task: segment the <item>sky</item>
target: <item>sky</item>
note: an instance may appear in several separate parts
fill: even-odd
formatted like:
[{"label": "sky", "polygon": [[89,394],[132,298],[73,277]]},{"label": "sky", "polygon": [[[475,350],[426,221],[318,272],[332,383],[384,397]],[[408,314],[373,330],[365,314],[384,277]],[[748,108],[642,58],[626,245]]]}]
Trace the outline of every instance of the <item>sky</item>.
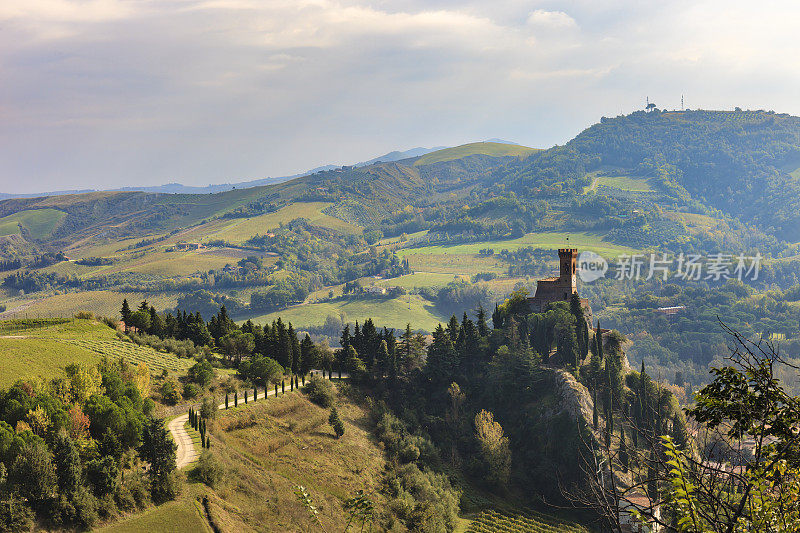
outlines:
[{"label": "sky", "polygon": [[796,32],[800,3],[791,1],[695,0],[691,1],[607,0],[539,1],[519,0],[465,1],[443,0],[3,0],[0,4],[0,193],[23,193],[82,188],[105,189],[179,182],[188,185],[226,183],[292,174],[325,164],[352,164],[391,151],[500,138],[539,148],[562,144],[599,119],[643,108],[647,97],[661,108],[679,109],[682,93],[688,108],[731,109],[735,106],[800,114],[800,42]]}]

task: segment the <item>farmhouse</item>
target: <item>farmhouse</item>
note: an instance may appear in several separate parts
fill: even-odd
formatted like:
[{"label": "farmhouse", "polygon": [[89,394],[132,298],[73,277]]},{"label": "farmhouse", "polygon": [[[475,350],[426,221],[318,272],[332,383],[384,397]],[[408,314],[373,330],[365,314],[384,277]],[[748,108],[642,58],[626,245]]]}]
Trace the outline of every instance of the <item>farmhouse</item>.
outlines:
[{"label": "farmhouse", "polygon": [[[577,293],[576,266],[578,249],[558,249],[560,269],[558,276],[538,280],[536,292],[534,296],[527,299],[532,312],[542,312],[551,303],[561,301],[570,301],[573,293]],[[587,298],[580,298],[588,325],[592,327],[592,312]]]}]

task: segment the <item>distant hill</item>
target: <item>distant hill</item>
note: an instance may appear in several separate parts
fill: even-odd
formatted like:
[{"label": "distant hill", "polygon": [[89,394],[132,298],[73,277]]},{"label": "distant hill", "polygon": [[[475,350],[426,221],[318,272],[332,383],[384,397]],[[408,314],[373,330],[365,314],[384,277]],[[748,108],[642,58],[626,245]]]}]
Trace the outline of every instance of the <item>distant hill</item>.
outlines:
[{"label": "distant hill", "polygon": [[497,142],[487,142],[468,143],[467,144],[455,147],[442,149],[425,155],[416,160],[415,165],[418,166],[428,165],[439,162],[455,160],[472,155],[485,155],[494,157],[525,156],[529,155],[537,151],[537,149],[511,144],[505,144]]},{"label": "distant hill", "polygon": [[[307,171],[287,176],[271,177],[233,183],[211,184],[207,186],[188,186],[176,182],[157,186],[125,187],[117,189],[108,189],[112,191],[137,191],[154,193],[177,194],[212,194],[239,188],[239,189],[256,187],[280,183],[296,178],[324,171],[338,169],[339,165],[329,164],[313,168]],[[432,148],[417,147],[404,151],[394,151],[369,160],[357,163],[353,166],[361,167],[380,162],[391,162],[421,156],[447,147],[440,146]],[[64,190],[33,193],[24,193],[16,194],[0,192],[0,200],[16,198],[30,198],[50,196],[57,196],[97,192],[95,189],[82,189],[80,190]]]},{"label": "distant hill", "polygon": [[757,225],[761,230],[792,242],[800,241],[800,179],[796,171],[800,160],[800,117],[761,111],[705,111],[661,112],[657,110],[604,119],[581,133],[565,145],[555,147],[508,166],[494,177],[527,198],[539,194],[543,187],[554,187],[577,194],[592,183],[588,174],[603,168],[614,167],[628,173],[648,178],[676,205],[683,205],[695,210],[716,209],[743,221]]},{"label": "distant hill", "polygon": [[392,162],[422,156],[429,153],[447,148],[448,147],[440,146],[439,147],[429,148],[418,147],[404,151],[393,151],[391,152],[364,162],[358,163],[354,166],[365,166],[381,162]]}]

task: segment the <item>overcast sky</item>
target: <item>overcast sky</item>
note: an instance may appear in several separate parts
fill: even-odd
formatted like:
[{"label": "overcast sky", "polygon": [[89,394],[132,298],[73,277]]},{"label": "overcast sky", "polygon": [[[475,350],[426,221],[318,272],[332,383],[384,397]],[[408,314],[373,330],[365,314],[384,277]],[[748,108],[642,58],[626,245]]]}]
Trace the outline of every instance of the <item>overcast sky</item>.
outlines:
[{"label": "overcast sky", "polygon": [[600,118],[643,108],[647,96],[660,107],[679,108],[682,93],[688,108],[763,108],[800,115],[800,40],[797,36],[800,2],[720,0],[666,1],[583,0],[542,2],[522,0],[467,2],[451,0],[343,1],[315,0],[1,0],[0,5],[0,193],[180,183],[202,185],[293,174],[325,163],[346,164],[417,146],[451,145],[497,137],[540,148],[563,143]]}]

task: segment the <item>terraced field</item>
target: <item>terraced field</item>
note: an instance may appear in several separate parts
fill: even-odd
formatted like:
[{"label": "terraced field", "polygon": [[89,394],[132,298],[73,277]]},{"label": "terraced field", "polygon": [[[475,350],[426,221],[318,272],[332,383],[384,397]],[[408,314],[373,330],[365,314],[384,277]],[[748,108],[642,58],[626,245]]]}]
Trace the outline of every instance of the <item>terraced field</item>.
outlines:
[{"label": "terraced field", "polygon": [[467,529],[467,533],[587,533],[590,531],[579,524],[534,511],[527,511],[523,513],[504,513],[492,510],[482,512]]},{"label": "terraced field", "polygon": [[122,358],[129,363],[136,365],[140,363],[145,363],[151,371],[160,371],[165,369],[169,371],[179,371],[187,369],[194,361],[190,359],[182,359],[171,353],[158,352],[151,348],[119,340],[75,339],[69,339],[64,342],[112,359]]},{"label": "terraced field", "polygon": [[87,365],[96,364],[104,355],[110,359],[122,358],[132,364],[146,363],[151,372],[156,373],[165,369],[173,372],[185,370],[194,361],[180,358],[171,353],[161,353],[150,348],[119,340],[114,331],[104,324],[93,320],[76,320],[52,325],[43,322],[38,328],[12,328],[7,321],[0,322],[0,331],[4,332],[0,337],[0,387],[6,386],[19,379],[49,379],[63,375],[64,368],[71,363]]},{"label": "terraced field", "polygon": [[175,307],[178,295],[174,293],[166,293],[150,294],[99,290],[97,291],[71,292],[62,294],[43,296],[37,293],[38,298],[32,299],[25,297],[20,297],[2,302],[8,307],[7,318],[18,318],[42,316],[70,316],[80,311],[91,311],[97,315],[113,317],[118,316],[122,300],[126,297],[132,305],[145,299],[159,310]]}]

